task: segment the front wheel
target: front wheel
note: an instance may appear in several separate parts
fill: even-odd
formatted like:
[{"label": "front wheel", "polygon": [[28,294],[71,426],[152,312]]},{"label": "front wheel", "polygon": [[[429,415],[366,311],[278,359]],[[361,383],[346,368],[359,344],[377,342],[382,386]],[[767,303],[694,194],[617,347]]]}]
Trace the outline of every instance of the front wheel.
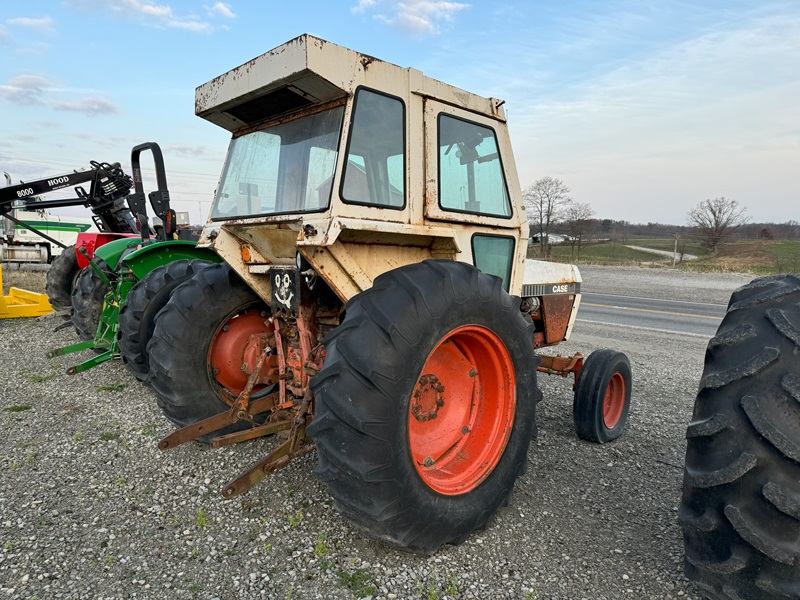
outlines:
[{"label": "front wheel", "polygon": [[628,359],[623,353],[608,349],[601,349],[591,353],[584,363],[579,375],[574,393],[573,416],[576,433],[581,438],[593,442],[604,443],[615,439],[623,433],[630,406],[632,382],[631,367]]},{"label": "front wheel", "polygon": [[500,279],[484,274],[468,264],[449,261],[428,261],[393,270],[375,279],[373,287],[349,300],[344,322],[325,339],[326,356],[322,371],[310,381],[315,400],[314,419],[307,431],[314,439],[320,460],[315,473],[325,482],[337,508],[357,527],[373,537],[409,551],[430,554],[446,543],[460,544],[473,530],[484,527],[500,506],[507,503],[516,479],[524,471],[529,443],[535,428],[535,406],[541,396],[536,384],[537,359],[532,348],[532,327],[519,311],[519,298],[508,296]]}]

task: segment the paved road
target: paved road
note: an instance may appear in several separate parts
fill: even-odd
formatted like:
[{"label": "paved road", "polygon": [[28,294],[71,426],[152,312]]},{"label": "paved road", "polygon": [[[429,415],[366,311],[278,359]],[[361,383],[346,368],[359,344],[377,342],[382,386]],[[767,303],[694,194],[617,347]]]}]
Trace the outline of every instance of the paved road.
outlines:
[{"label": "paved road", "polygon": [[634,327],[709,338],[714,335],[725,313],[725,305],[657,299],[593,293],[583,293],[577,319],[581,321],[607,324],[625,327]]}]

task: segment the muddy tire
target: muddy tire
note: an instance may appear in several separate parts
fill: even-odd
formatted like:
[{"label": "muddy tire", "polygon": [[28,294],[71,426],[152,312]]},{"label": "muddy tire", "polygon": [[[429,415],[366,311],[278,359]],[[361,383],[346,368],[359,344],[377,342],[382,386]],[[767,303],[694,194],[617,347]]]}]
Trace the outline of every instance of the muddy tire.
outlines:
[{"label": "muddy tire", "polygon": [[449,261],[429,261],[396,269],[376,278],[373,287],[349,300],[345,321],[325,338],[326,356],[321,372],[310,381],[315,400],[314,420],[307,430],[316,443],[319,461],[315,472],[327,486],[337,508],[352,524],[374,538],[411,552],[430,554],[444,544],[459,544],[475,530],[483,528],[498,509],[508,503],[516,478],[524,471],[530,439],[535,433],[535,407],[541,396],[536,384],[536,368],[540,361],[532,349],[532,326],[519,311],[520,298],[508,296],[499,279],[482,273],[470,265]]},{"label": "muddy tire", "polygon": [[75,247],[71,245],[63,249],[63,252],[52,260],[49,271],[47,272],[45,290],[51,305],[55,310],[70,309],[72,305],[71,299],[77,278],[81,270],[78,264]]},{"label": "muddy tire", "polygon": [[[222,356],[220,348],[240,348],[252,334],[266,332],[267,307],[228,265],[223,263],[200,269],[190,278],[174,289],[167,303],[156,317],[154,331],[147,348],[150,369],[149,382],[155,392],[159,406],[167,418],[180,428],[217,414],[227,409],[246,384],[247,375],[241,371],[242,357],[234,352]],[[214,436],[247,428],[246,423],[238,423],[199,439],[209,443]]]},{"label": "muddy tire", "polygon": [[630,406],[632,383],[631,370],[629,360],[623,353],[607,349],[593,351],[585,361],[577,381],[573,404],[573,416],[576,433],[581,438],[592,442],[603,443],[616,439],[624,431]]},{"label": "muddy tire", "polygon": [[120,310],[118,322],[117,340],[123,362],[130,373],[140,381],[146,381],[150,372],[147,344],[152,336],[155,326],[155,319],[160,310],[166,305],[172,292],[176,287],[190,278],[199,270],[210,265],[210,262],[201,260],[179,260],[156,268],[135,284],[126,296],[126,300]]},{"label": "muddy tire", "polygon": [[[101,280],[90,266],[81,270],[77,278],[71,299],[72,313],[72,323],[80,339],[86,341],[94,339],[97,330],[100,317],[103,310],[105,296],[110,290],[108,285]],[[102,259],[93,259],[103,272],[110,274],[111,270]]]},{"label": "muddy tire", "polygon": [[800,277],[794,274],[757,279],[736,291],[715,337],[708,344],[704,370],[687,435],[687,447],[682,498],[679,515],[684,535],[686,576],[697,583],[710,598],[769,600],[800,597]]}]

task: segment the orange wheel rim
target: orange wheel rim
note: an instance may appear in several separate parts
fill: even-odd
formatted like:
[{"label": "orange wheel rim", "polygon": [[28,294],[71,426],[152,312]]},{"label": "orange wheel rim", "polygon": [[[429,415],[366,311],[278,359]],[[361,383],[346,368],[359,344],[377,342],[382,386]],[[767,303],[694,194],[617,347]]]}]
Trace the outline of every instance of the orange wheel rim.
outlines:
[{"label": "orange wheel rim", "polygon": [[408,429],[410,452],[416,471],[428,487],[444,495],[456,495],[468,492],[479,486],[493,471],[503,454],[513,427],[516,403],[516,384],[512,360],[506,346],[498,336],[484,327],[471,325],[455,329],[439,341],[428,357],[412,392],[409,404]]},{"label": "orange wheel rim", "polygon": [[626,394],[626,383],[624,378],[621,373],[615,373],[612,377],[606,389],[603,405],[603,419],[605,427],[612,430],[619,422],[622,416],[625,404]]},{"label": "orange wheel rim", "polygon": [[[259,310],[252,310],[233,317],[221,325],[216,334],[209,349],[208,363],[212,378],[216,380],[217,384],[235,397],[244,389],[248,380],[248,373],[242,370],[242,365],[245,360],[244,354],[251,335],[265,333],[267,329],[265,317],[261,315]],[[226,403],[231,404],[233,399],[222,397]]]}]

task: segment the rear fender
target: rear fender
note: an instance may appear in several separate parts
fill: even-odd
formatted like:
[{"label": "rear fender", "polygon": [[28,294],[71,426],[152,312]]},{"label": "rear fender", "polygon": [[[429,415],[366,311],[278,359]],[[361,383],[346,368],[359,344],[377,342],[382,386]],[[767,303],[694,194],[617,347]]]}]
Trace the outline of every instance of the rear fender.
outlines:
[{"label": "rear fender", "polygon": [[199,259],[217,263],[223,262],[222,258],[210,248],[198,248],[195,241],[181,240],[169,240],[161,242],[157,242],[138,248],[124,255],[121,260],[121,264],[127,267],[133,272],[137,279],[141,279],[157,267],[179,260],[186,260]]},{"label": "rear fender", "polygon": [[[130,246],[132,248],[141,243],[141,238],[137,236],[132,236],[124,234],[95,234],[101,236],[113,236],[116,238],[105,242],[101,245],[95,245],[94,252],[94,256],[103,260],[111,269],[116,269],[122,255]],[[83,263],[85,267],[89,262],[85,260],[81,261],[82,255],[78,253],[79,266]],[[76,252],[80,245],[81,237],[79,236],[76,246]]]}]

